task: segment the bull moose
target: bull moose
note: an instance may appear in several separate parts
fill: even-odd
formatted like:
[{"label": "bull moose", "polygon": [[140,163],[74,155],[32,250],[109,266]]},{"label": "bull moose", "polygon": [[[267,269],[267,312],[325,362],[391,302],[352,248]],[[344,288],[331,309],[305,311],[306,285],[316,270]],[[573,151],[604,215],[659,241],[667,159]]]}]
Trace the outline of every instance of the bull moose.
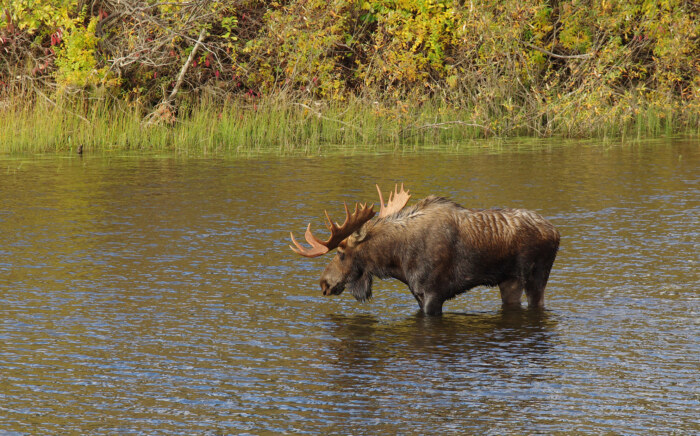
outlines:
[{"label": "bull moose", "polygon": [[544,290],[559,246],[560,234],[553,225],[537,213],[523,209],[468,209],[444,197],[430,196],[406,208],[410,196],[401,184],[401,190],[396,186],[385,205],[379,185],[380,212],[375,220],[374,205],[356,204],[352,215],[345,203],[346,218],[342,225],[333,222],[325,211],[331,236],[324,242],[313,236],[309,223],[304,237],[312,248],[306,248],[299,244],[291,233],[294,252],[306,257],[317,257],[337,248],[337,253],[321,274],[320,285],[324,295],[340,295],[346,288],[360,302],[371,298],[373,277],[398,279],[407,285],[424,313],[428,315],[440,315],[445,301],[477,286],[499,286],[503,307],[519,307],[523,289],[526,293],[529,307],[540,308],[544,306]]}]

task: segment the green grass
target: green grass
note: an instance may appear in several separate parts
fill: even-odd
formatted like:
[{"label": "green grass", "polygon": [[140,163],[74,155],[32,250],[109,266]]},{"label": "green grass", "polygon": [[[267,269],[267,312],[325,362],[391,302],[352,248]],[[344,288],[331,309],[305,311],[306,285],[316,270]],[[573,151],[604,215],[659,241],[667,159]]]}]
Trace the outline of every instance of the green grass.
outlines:
[{"label": "green grass", "polygon": [[[491,114],[491,120],[474,121],[470,118],[475,109],[457,109],[437,102],[392,107],[358,100],[340,103],[292,103],[284,101],[243,101],[219,105],[204,101],[194,105],[183,105],[176,122],[145,125],[143,111],[121,103],[92,102],[75,105],[39,101],[32,104],[6,104],[0,111],[0,154],[75,152],[81,145],[84,152],[136,151],[141,152],[170,152],[199,155],[255,155],[259,154],[296,155],[434,150],[457,151],[489,144],[497,144],[504,138],[523,135],[536,137],[542,133],[512,120],[509,113]],[[670,110],[650,107],[637,112],[636,117],[603,117],[586,122],[563,118],[549,126],[547,136],[586,138],[618,138],[641,139],[679,133],[700,136],[700,114],[678,114]]]}]

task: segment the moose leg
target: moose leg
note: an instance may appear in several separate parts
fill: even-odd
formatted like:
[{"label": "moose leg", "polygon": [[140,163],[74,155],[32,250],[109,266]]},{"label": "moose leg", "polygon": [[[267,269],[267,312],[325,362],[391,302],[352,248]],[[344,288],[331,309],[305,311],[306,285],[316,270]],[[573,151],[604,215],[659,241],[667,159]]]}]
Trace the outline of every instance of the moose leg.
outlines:
[{"label": "moose leg", "polygon": [[409,289],[411,293],[414,297],[418,303],[421,311],[423,310],[424,304],[423,294],[420,294],[416,292],[411,288],[409,288]]},{"label": "moose leg", "polygon": [[520,307],[520,302],[522,295],[523,291],[523,287],[519,279],[511,279],[499,283],[499,287],[501,295],[502,303],[504,307]]},{"label": "moose leg", "polygon": [[412,291],[411,292],[412,294],[418,303],[421,310],[422,310],[424,305],[423,296],[422,294],[418,294]]},{"label": "moose leg", "polygon": [[434,316],[442,314],[442,306],[445,300],[436,295],[428,294],[424,296],[424,303],[422,308],[424,313],[428,315]]},{"label": "moose leg", "polygon": [[537,265],[533,270],[528,278],[525,291],[528,299],[528,307],[535,308],[544,308],[544,293],[553,261],[544,265]]},{"label": "moose leg", "polygon": [[442,306],[445,300],[445,298],[440,294],[441,284],[438,279],[432,276],[434,271],[426,269],[418,276],[422,278],[416,281],[409,287],[418,301],[424,314],[429,315],[442,315]]},{"label": "moose leg", "polygon": [[528,287],[527,293],[528,303],[528,307],[533,308],[544,308],[544,290],[543,288],[531,291]]}]

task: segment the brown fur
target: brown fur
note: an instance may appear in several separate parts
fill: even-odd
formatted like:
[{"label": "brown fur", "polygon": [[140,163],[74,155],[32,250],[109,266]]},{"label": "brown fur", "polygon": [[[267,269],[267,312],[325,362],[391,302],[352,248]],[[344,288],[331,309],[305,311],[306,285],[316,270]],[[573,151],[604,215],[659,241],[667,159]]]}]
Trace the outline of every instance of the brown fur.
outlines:
[{"label": "brown fur", "polygon": [[499,286],[503,305],[508,306],[519,306],[522,293],[526,291],[529,307],[544,307],[544,291],[558,248],[560,237],[558,231],[546,220],[535,212],[522,209],[492,209],[484,210],[466,209],[445,198],[431,196],[392,215],[370,221],[340,244],[337,254],[321,275],[321,286],[325,295],[340,294],[346,288],[360,301],[371,298],[372,277],[395,278],[407,284],[425,314],[440,314],[445,301],[476,286]]}]

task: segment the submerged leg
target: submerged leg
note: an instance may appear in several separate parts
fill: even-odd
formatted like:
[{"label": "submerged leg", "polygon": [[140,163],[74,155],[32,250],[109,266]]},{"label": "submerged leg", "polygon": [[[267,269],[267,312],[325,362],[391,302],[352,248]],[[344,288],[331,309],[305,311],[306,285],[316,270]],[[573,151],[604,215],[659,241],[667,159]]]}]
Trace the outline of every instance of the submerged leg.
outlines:
[{"label": "submerged leg", "polygon": [[527,294],[528,302],[528,307],[533,308],[544,308],[544,288],[534,291],[528,290]]},{"label": "submerged leg", "polygon": [[421,311],[423,310],[424,304],[423,294],[419,294],[413,291],[413,289],[410,289],[411,292],[414,297],[418,303]]},{"label": "submerged leg", "polygon": [[544,308],[544,292],[554,260],[553,255],[551,259],[549,259],[542,261],[537,265],[533,269],[527,281],[526,288],[525,290],[528,298],[528,306],[532,308]]},{"label": "submerged leg", "polygon": [[541,271],[534,271],[527,283],[525,291],[528,299],[528,307],[535,308],[544,308],[544,293],[549,274],[549,270],[544,271],[540,270]]},{"label": "submerged leg", "polygon": [[511,279],[499,283],[499,287],[503,306],[508,307],[520,307],[520,303],[523,291],[523,287],[519,279]]},{"label": "submerged leg", "polygon": [[442,314],[442,307],[444,300],[434,295],[425,295],[424,297],[423,312],[427,315],[433,316]]},{"label": "submerged leg", "polygon": [[528,279],[525,290],[528,301],[528,307],[533,308],[544,308],[544,291],[549,272],[548,270],[545,275],[542,270],[535,268]]}]

